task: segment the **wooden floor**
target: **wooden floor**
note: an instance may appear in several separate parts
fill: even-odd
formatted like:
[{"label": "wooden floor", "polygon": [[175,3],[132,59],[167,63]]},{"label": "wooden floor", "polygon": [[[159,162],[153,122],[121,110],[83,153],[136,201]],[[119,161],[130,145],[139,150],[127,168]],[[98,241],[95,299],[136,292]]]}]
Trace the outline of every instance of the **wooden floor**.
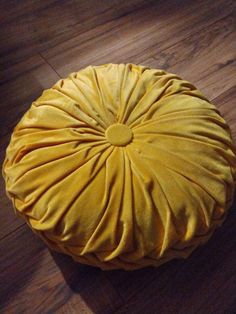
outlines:
[{"label": "wooden floor", "polygon": [[[90,64],[96,65],[104,63],[137,63],[163,69],[176,73],[195,84],[217,106],[231,127],[233,138],[236,143],[236,0],[164,0],[156,1],[132,0],[128,1],[114,0],[64,0],[1,0],[0,5],[0,29],[1,35],[0,56],[0,121],[1,131],[0,162],[2,163],[12,129],[23,114],[37,97],[59,79]],[[224,225],[218,230],[207,244],[196,251],[186,260],[172,261],[156,269],[150,268],[132,272],[118,271],[102,271],[98,269],[77,264],[68,257],[50,252],[45,246],[14,213],[10,202],[5,195],[4,183],[1,177],[0,187],[0,313],[69,313],[134,313],[229,314],[236,314],[236,213],[234,204]]]}]

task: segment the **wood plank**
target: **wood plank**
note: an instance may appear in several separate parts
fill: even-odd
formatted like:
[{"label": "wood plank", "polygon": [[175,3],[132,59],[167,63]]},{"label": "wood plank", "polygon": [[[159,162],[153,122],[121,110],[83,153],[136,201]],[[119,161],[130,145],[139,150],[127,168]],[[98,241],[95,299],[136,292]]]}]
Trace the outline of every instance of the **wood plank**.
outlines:
[{"label": "wood plank", "polygon": [[8,1],[4,0],[1,4],[2,13],[1,22],[1,34],[0,59],[0,64],[2,68],[6,68],[12,64],[21,61],[38,53],[42,50],[56,45],[74,36],[120,16],[124,15],[140,6],[146,5],[147,1],[141,0],[124,1],[116,0],[109,0],[99,1],[99,5],[95,5],[93,0],[72,0],[64,1],[60,0],[48,1],[44,0],[28,1],[18,1],[14,0]]},{"label": "wood plank", "polygon": [[1,313],[33,313],[37,314],[46,313],[78,313],[78,308],[81,313],[112,313],[123,303],[119,296],[101,270],[73,262],[71,258],[57,253],[51,254],[41,240],[30,230],[28,226],[24,225],[0,242],[0,283],[0,292],[1,298],[0,303]]},{"label": "wood plank", "polygon": [[115,310],[121,307],[123,303],[123,301],[108,279],[106,277],[104,272],[99,269],[79,264],[73,261],[71,258],[57,254],[53,254],[55,260],[57,264],[65,279],[66,284],[71,290],[71,296],[69,301],[60,307],[57,313],[78,313],[78,309],[83,314],[83,306],[81,307],[82,300],[86,306],[85,310],[86,308],[85,314],[90,308],[91,313],[96,313],[107,314],[115,312]]},{"label": "wood plank", "polygon": [[236,95],[236,86],[233,86],[232,88],[225,92],[220,95],[214,99],[213,98],[213,102],[217,107],[220,111],[220,112],[230,127],[232,137],[235,145],[236,145],[236,107],[235,103]]},{"label": "wood plank", "polygon": [[[120,18],[104,24],[83,34],[79,34],[73,38],[54,47],[54,48],[45,50],[42,54],[46,59],[63,78],[71,72],[73,72],[90,64],[99,64],[111,62],[116,63],[136,62],[141,56],[147,58],[156,53],[176,43],[190,35],[208,26],[217,20],[231,13],[235,6],[234,2],[227,0],[224,3],[224,7],[220,6],[221,0],[211,1],[181,1],[181,5],[177,0],[172,0],[168,1],[157,1],[151,4],[147,3],[145,7]],[[202,13],[196,15],[196,10]]]},{"label": "wood plank", "polygon": [[[0,91],[1,99],[0,106],[0,121],[1,125],[0,136],[3,136],[11,131],[16,122],[21,118],[23,113],[28,109],[32,101],[39,97],[43,91],[45,89],[50,87],[60,78],[54,70],[39,56],[34,56],[34,62],[30,61],[30,65],[27,60],[21,63],[16,66],[13,66],[14,74],[12,74],[13,79],[9,82],[7,78],[11,75],[6,74],[6,82],[0,85]],[[9,69],[4,73],[9,73],[12,71]],[[23,72],[25,68],[27,71]]]},{"label": "wood plank", "polygon": [[181,314],[210,313],[214,314],[233,313],[235,309],[236,281],[235,267],[236,261],[236,253],[235,249],[236,245],[236,199],[227,218],[222,227],[217,230],[207,244],[197,249],[188,259],[172,261],[156,269],[148,269],[140,270],[130,273],[119,271],[112,271],[106,273],[113,285],[121,296],[125,301],[125,305],[120,308],[116,313],[144,313]]},{"label": "wood plank", "polygon": [[231,14],[224,18],[219,20],[208,27],[188,37],[174,45],[152,56],[151,58],[140,60],[141,64],[148,65],[155,68],[162,68],[173,73],[177,73],[183,78],[192,82],[207,96],[212,100],[229,89],[236,85],[236,51],[235,47],[236,37],[235,27],[236,15],[236,8]]},{"label": "wood plank", "polygon": [[[13,67],[13,75],[10,67],[5,73],[6,82],[0,85],[0,123],[1,127],[0,132],[0,164],[2,165],[5,155],[5,151],[10,140],[10,136],[14,127],[34,100],[39,96],[45,88],[48,88],[56,82],[59,78],[55,71],[39,56],[34,56],[29,62],[25,61]],[[1,223],[0,234],[0,239],[5,236],[16,228],[24,223],[23,220],[15,216],[12,205],[5,192],[5,183],[1,175],[0,177],[0,196],[1,202],[0,219]]]},{"label": "wood plank", "polygon": [[46,63],[44,59],[38,54],[37,54],[21,62],[16,63],[8,67],[4,68],[1,69],[0,76],[0,84],[6,83],[16,78],[21,77],[21,75],[25,75],[25,74],[42,66]]},{"label": "wood plank", "polygon": [[14,20],[21,18],[23,15],[34,14],[39,11],[44,10],[51,4],[55,2],[55,0],[39,1],[26,0],[22,1],[14,0],[1,0],[0,5],[0,10],[1,24]]}]

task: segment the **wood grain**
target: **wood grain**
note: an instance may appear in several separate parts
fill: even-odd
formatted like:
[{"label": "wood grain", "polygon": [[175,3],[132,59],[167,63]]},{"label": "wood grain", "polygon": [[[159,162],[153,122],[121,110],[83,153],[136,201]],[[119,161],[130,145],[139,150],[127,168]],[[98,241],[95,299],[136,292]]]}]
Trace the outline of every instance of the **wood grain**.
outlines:
[{"label": "wood grain", "polygon": [[29,1],[5,0],[1,2],[1,28],[2,37],[0,49],[0,66],[5,67],[20,61],[33,55],[44,49],[54,46],[71,38],[79,33],[82,33],[103,23],[117,18],[130,12],[140,6],[146,5],[147,1],[141,0],[124,1],[116,0],[107,0],[99,1],[98,5],[92,0],[69,0],[65,1],[59,0],[43,0]]},{"label": "wood grain", "polygon": [[187,80],[194,82],[201,91],[211,99],[215,98],[229,89],[234,86],[236,86],[236,54],[236,10],[232,10],[231,14],[217,21],[200,31],[191,35],[161,52],[152,56],[152,58],[140,60],[140,64],[147,64],[153,67],[162,68],[174,73],[177,73]]},{"label": "wood grain", "polygon": [[[144,64],[176,73],[194,83],[219,108],[220,112],[230,126],[233,139],[236,144],[236,23],[236,3],[232,0],[182,0],[163,0],[155,1],[133,0],[129,1],[113,0],[96,1],[92,0],[72,1],[53,0],[33,1],[2,0],[0,4],[1,45],[0,50],[0,163],[2,164],[12,130],[29,106],[45,89],[50,87],[59,79],[90,64],[129,62]],[[235,201],[222,227],[218,229],[207,244],[199,248],[186,260],[172,261],[156,269],[150,268],[131,272],[119,271],[105,271],[76,263],[69,257],[49,251],[44,244],[14,212],[12,206],[5,193],[4,180],[0,178],[0,313],[63,313],[67,314],[88,313],[108,314],[112,313],[179,314],[236,314],[236,230]]]},{"label": "wood grain", "polygon": [[[217,20],[231,13],[233,9],[232,1],[227,1],[219,12],[219,0],[215,1],[181,1],[171,0],[167,1],[158,1],[148,4],[143,8],[135,11],[130,14],[100,26],[93,30],[74,37],[66,42],[62,43],[51,49],[47,49],[41,53],[63,78],[71,72],[75,71],[90,64],[114,63],[127,62],[139,63],[151,55],[158,53],[164,49],[173,45],[184,38],[202,29]],[[201,10],[201,14],[196,14],[196,10]]]}]

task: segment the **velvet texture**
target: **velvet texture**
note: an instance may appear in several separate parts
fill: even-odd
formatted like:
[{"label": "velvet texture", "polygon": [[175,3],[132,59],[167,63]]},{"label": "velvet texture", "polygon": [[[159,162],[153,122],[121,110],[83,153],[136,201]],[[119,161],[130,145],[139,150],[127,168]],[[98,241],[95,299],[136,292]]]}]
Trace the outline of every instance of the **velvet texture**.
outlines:
[{"label": "velvet texture", "polygon": [[53,249],[70,255],[77,261],[105,269],[121,268],[131,270],[151,265],[157,266],[173,258],[186,258],[197,246],[206,242],[215,230],[223,221],[232,202],[235,185],[236,171],[236,162],[235,151],[228,126],[217,110],[193,85],[173,74],[158,70],[132,64],[106,64],[99,66],[90,66],[59,81],[51,89],[45,90],[24,115],[14,130],[7,150],[3,168],[7,194],[12,201],[16,212],[25,219],[31,228]]}]

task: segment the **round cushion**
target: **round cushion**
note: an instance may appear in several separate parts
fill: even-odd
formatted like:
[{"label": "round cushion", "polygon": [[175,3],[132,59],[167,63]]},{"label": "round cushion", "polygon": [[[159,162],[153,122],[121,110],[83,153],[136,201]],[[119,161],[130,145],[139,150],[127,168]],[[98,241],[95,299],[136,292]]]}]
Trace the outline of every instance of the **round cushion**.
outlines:
[{"label": "round cushion", "polygon": [[32,229],[53,249],[71,255],[76,261],[106,269],[115,269],[120,268],[129,270],[150,266],[157,266],[173,258],[186,258],[198,246],[206,242],[212,234],[215,228],[221,225],[232,202],[235,185],[236,171],[236,162],[235,151],[228,126],[215,107],[193,85],[177,76],[164,71],[131,64],[107,64],[98,66],[90,66],[59,81],[51,88],[45,91],[31,106],[14,129],[3,166],[7,194],[12,201],[16,212],[23,217]]}]

